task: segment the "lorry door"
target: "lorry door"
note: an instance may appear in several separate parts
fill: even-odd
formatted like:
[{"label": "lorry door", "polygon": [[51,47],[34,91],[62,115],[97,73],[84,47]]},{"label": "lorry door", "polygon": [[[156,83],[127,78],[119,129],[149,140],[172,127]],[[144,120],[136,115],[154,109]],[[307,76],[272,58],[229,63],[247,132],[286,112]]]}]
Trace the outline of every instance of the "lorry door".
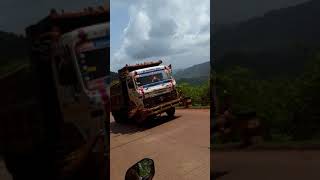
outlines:
[{"label": "lorry door", "polygon": [[127,78],[127,86],[129,99],[129,103],[130,109],[137,107],[142,107],[143,105],[143,104],[141,100],[140,98],[139,100],[139,95],[136,90],[136,86],[135,85],[132,77],[130,76],[128,77]]},{"label": "lorry door", "polygon": [[128,107],[129,103],[129,99],[130,101],[128,91],[127,82],[126,80],[122,80],[121,83],[122,90],[123,96],[124,107]]},{"label": "lorry door", "polygon": [[86,41],[77,43],[74,48],[75,50],[74,63],[77,68],[79,81],[82,82],[82,90],[80,96],[81,98],[79,103],[86,108],[87,114],[86,118],[87,118],[88,123],[86,127],[90,127],[88,136],[95,136],[99,130],[104,129],[104,125],[103,124],[106,120],[106,115],[107,105],[109,100],[107,89],[107,77],[109,69],[109,61],[108,59],[110,55],[109,44],[109,36],[103,36],[86,40]]},{"label": "lorry door", "polygon": [[88,121],[88,104],[86,101],[77,73],[74,62],[72,61],[70,49],[65,47],[64,51],[65,52],[54,58],[56,70],[57,85],[62,115],[63,115],[64,123],[71,124],[76,127],[81,134],[84,139],[87,139],[90,135],[90,124],[86,121]]},{"label": "lorry door", "polygon": [[111,105],[112,110],[120,110],[124,104],[124,100],[122,92],[122,88],[121,83],[117,83],[117,84],[112,85],[110,89],[111,102],[112,106]]}]

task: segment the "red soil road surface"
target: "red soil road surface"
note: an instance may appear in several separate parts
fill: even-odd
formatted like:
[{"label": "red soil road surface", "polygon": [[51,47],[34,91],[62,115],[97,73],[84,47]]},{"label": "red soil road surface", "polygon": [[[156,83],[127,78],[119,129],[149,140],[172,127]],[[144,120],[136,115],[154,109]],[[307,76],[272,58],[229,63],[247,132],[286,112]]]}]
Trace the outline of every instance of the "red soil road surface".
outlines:
[{"label": "red soil road surface", "polygon": [[292,151],[288,150],[286,151],[282,150],[280,151],[246,151],[248,152],[240,151],[229,152],[213,151],[211,153],[211,173],[218,175],[217,180],[320,180],[320,151]]},{"label": "red soil road surface", "polygon": [[155,162],[156,174],[153,180],[192,180],[197,179],[206,180],[210,180],[210,122],[209,118],[210,114],[209,110],[199,109],[201,110],[182,109],[176,110],[176,119],[169,120],[164,114],[162,119],[156,119],[142,127],[131,124],[119,124],[115,123],[112,116],[110,123],[110,152],[110,179],[115,180],[123,180],[125,175],[126,170],[136,162],[146,157],[152,158]]}]

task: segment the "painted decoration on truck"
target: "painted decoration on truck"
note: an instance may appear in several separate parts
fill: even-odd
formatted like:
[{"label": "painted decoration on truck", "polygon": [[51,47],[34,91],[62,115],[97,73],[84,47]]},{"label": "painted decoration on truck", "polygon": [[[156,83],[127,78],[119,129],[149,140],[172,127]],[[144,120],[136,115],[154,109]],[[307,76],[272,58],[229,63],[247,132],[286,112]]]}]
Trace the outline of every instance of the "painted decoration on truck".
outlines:
[{"label": "painted decoration on truck", "polygon": [[162,70],[159,71],[159,70],[155,71],[151,71],[143,73],[141,73],[135,76],[138,77],[136,78],[149,76],[153,75],[158,74],[162,72]]},{"label": "painted decoration on truck", "polygon": [[[91,41],[83,43],[78,47],[78,52],[82,52],[89,51],[95,47],[93,42]],[[82,56],[81,54],[80,57]]]},{"label": "painted decoration on truck", "polygon": [[96,48],[100,48],[98,49],[102,48],[105,48],[110,46],[110,38],[106,36],[106,37],[96,39],[93,41],[95,49]]},{"label": "painted decoration on truck", "polygon": [[95,72],[97,70],[96,66],[90,66],[89,67],[88,66],[86,70],[88,71],[86,72]]},{"label": "painted decoration on truck", "polygon": [[83,43],[78,47],[78,51],[81,52],[89,51],[93,49],[101,49],[106,48],[110,46],[110,41],[108,37],[106,36],[104,37],[91,40],[88,41]]},{"label": "painted decoration on truck", "polygon": [[156,68],[148,69],[144,70],[140,70],[136,71],[138,75],[142,75],[143,74],[155,72],[164,70],[164,68],[163,67],[160,67]]}]

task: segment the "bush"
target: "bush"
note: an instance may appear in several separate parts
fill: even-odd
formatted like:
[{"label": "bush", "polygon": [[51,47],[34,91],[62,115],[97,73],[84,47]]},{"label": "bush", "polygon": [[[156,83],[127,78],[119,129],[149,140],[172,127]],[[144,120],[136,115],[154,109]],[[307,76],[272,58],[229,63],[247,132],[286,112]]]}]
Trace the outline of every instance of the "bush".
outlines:
[{"label": "bush", "polygon": [[177,89],[186,97],[190,97],[192,101],[192,105],[195,106],[206,106],[210,104],[210,90],[209,81],[206,82],[201,85],[192,85],[188,83],[182,83],[178,84]]}]

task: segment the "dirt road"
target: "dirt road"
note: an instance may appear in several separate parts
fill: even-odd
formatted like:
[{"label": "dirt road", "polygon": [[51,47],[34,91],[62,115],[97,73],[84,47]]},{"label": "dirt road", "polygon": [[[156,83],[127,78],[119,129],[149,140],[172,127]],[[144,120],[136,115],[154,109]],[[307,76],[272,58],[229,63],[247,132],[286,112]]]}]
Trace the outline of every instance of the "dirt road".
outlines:
[{"label": "dirt road", "polygon": [[146,157],[151,158],[155,160],[156,171],[155,180],[192,180],[197,179],[206,180],[210,180],[210,151],[209,147],[210,141],[210,129],[209,110],[177,110],[175,119],[169,120],[166,116],[156,119],[142,127],[138,127],[132,124],[119,124],[115,123],[112,116],[110,124],[110,140],[111,155],[110,160],[111,168],[110,166],[111,179],[116,180],[123,180],[126,170],[136,162]]},{"label": "dirt road", "polygon": [[212,176],[217,175],[216,179],[221,180],[288,180],[286,179],[295,180],[320,180],[320,173],[319,169],[320,165],[320,151],[292,151],[288,150],[286,151],[282,151],[263,151],[241,152],[217,152],[215,151],[211,152],[211,166]]}]

